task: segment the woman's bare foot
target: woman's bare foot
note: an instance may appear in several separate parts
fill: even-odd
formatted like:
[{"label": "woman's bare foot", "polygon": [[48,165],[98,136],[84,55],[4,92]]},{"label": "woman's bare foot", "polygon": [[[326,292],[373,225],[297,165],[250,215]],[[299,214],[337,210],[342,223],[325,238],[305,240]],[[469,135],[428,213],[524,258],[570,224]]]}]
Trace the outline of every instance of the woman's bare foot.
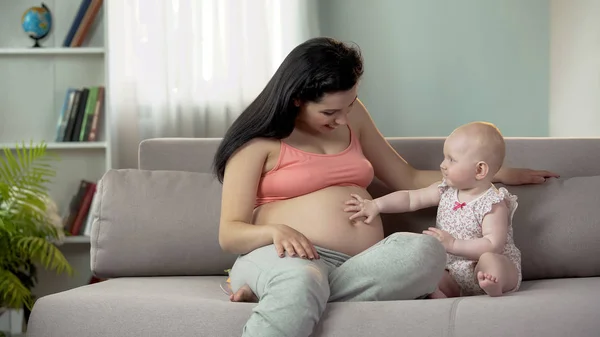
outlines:
[{"label": "woman's bare foot", "polygon": [[244,285],[235,293],[231,295],[230,296],[230,301],[235,302],[250,302],[255,303],[259,302],[257,297],[249,287],[248,285]]},{"label": "woman's bare foot", "polygon": [[434,292],[427,296],[428,299],[435,299],[448,298],[438,287]]},{"label": "woman's bare foot", "polygon": [[477,273],[477,277],[479,285],[489,296],[494,297],[502,295],[502,285],[498,281],[497,277],[490,274],[480,271]]}]

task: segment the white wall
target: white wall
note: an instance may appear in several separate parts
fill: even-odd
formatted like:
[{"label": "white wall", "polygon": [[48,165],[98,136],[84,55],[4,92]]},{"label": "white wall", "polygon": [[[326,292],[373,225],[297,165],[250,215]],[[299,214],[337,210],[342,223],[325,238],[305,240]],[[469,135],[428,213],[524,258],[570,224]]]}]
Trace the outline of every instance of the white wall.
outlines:
[{"label": "white wall", "polygon": [[600,0],[552,0],[551,5],[550,94],[550,112],[549,120],[550,136],[565,137],[587,137],[600,136]]}]

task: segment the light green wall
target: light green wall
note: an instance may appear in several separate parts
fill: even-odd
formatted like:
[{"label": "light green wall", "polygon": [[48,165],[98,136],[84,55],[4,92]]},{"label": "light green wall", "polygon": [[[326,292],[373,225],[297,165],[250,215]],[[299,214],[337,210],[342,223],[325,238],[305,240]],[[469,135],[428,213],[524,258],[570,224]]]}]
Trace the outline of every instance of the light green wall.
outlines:
[{"label": "light green wall", "polygon": [[365,74],[359,95],[371,113],[377,125],[385,136],[445,136],[460,124],[475,120],[484,120],[495,123],[506,136],[548,136],[549,50],[549,0],[539,0],[321,0],[319,20],[322,35],[356,43],[361,47],[365,60]]}]

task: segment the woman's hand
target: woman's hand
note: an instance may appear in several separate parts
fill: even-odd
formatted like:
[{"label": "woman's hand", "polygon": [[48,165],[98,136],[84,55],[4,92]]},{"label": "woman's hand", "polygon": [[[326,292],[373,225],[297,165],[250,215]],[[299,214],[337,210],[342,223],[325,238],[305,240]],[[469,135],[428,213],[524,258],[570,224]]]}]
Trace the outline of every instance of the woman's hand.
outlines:
[{"label": "woman's hand", "polygon": [[350,216],[348,220],[353,220],[359,217],[366,217],[365,223],[370,223],[380,212],[379,208],[375,201],[363,198],[356,194],[351,194],[352,199],[345,202],[346,205],[350,205],[343,210],[346,212],[357,212]]},{"label": "woman's hand", "polygon": [[302,258],[315,259],[320,258],[313,244],[301,233],[286,225],[279,224],[277,225],[271,225],[272,231],[273,242],[280,257],[284,257],[286,251],[290,257],[299,256]]},{"label": "woman's hand", "polygon": [[495,177],[496,181],[505,185],[515,185],[538,184],[544,183],[548,178],[556,178],[561,177],[557,174],[549,171],[543,170],[537,170],[517,168],[501,168]]}]

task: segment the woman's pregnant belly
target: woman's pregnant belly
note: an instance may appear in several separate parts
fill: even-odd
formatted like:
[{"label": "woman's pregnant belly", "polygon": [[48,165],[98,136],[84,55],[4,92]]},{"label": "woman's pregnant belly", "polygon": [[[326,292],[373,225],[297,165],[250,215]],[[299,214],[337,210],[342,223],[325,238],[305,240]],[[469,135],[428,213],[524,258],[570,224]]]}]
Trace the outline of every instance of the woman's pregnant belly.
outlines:
[{"label": "woman's pregnant belly", "polygon": [[381,218],[377,216],[369,225],[363,222],[364,218],[349,220],[350,213],[344,211],[345,201],[351,199],[351,193],[357,194],[364,198],[371,198],[370,194],[364,189],[354,186],[336,186],[327,188],[305,195],[291,199],[269,203],[258,207],[254,213],[254,223],[258,225],[275,224],[283,224],[293,228],[305,235],[314,245],[340,252],[353,256],[363,251],[383,239],[384,235]]}]

